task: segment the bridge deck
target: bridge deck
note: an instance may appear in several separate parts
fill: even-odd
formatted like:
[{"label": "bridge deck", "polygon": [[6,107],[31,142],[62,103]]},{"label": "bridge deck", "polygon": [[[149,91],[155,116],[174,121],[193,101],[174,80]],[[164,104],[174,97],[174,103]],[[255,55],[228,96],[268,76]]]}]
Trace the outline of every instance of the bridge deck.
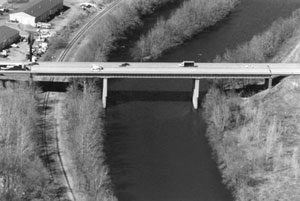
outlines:
[{"label": "bridge deck", "polygon": [[[123,63],[111,62],[41,62],[37,65],[33,65],[30,71],[9,71],[1,70],[0,74],[31,74],[35,76],[48,76],[93,77],[120,78],[124,77],[125,78],[214,78],[256,78],[267,77],[282,75],[300,75],[300,64],[292,64],[272,63],[268,64],[264,63],[196,63],[196,67],[180,67],[178,63],[152,63],[129,62],[130,66],[124,67],[119,66]],[[91,67],[94,63],[103,66],[103,70],[99,71],[92,71]],[[3,61],[0,65],[5,65]]]}]

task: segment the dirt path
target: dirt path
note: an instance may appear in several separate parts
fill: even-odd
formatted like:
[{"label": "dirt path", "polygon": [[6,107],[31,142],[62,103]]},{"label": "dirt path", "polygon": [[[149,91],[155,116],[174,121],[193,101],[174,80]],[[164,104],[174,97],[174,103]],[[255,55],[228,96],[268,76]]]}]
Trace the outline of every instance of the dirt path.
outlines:
[{"label": "dirt path", "polygon": [[[48,150],[49,157],[51,157],[52,161],[49,167],[52,167],[48,170],[51,171],[55,182],[58,183],[61,189],[65,190],[59,194],[60,198],[73,201],[77,201],[75,197],[72,193],[72,188],[70,191],[70,180],[66,176],[66,170],[62,161],[62,153],[57,151],[61,149],[61,144],[59,136],[61,132],[61,124],[60,120],[62,116],[60,113],[63,97],[61,93],[53,92],[49,92],[48,99],[43,98],[43,101],[46,101],[46,107],[48,108],[45,112],[45,126],[46,128],[45,133]],[[42,95],[46,95],[44,92]]]},{"label": "dirt path", "polygon": [[59,150],[57,157],[59,161],[60,167],[62,174],[63,179],[63,183],[69,190],[67,193],[69,199],[73,201],[85,201],[86,199],[85,195],[79,191],[76,173],[74,164],[72,162],[71,154],[68,148],[68,140],[66,135],[64,135],[63,126],[61,126],[65,123],[63,117],[63,102],[65,98],[64,93],[55,92],[51,92],[49,98],[50,101],[54,103],[53,108],[53,112],[55,120],[55,128],[56,145],[56,149]]}]

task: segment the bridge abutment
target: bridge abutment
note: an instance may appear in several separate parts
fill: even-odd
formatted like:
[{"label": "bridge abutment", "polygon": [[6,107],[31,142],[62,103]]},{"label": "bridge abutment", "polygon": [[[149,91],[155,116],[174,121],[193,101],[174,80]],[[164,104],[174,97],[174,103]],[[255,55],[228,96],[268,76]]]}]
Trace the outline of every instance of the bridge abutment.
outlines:
[{"label": "bridge abutment", "polygon": [[200,81],[199,79],[195,79],[194,82],[194,87],[192,101],[194,109],[198,109],[198,103],[199,93],[200,85]]},{"label": "bridge abutment", "polygon": [[103,108],[106,108],[107,104],[107,96],[108,84],[108,80],[107,78],[103,78],[103,83],[102,96],[102,100]]}]

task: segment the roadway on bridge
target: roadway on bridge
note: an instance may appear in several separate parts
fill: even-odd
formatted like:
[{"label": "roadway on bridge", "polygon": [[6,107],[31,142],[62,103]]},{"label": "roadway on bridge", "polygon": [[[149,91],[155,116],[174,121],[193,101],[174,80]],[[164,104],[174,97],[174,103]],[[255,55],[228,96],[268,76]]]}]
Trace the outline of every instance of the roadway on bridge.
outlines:
[{"label": "roadway on bridge", "polygon": [[[110,76],[113,78],[114,76],[129,75],[145,76],[150,75],[179,75],[193,75],[197,76],[201,75],[220,76],[224,75],[228,76],[230,75],[240,77],[256,77],[254,76],[263,77],[285,75],[300,75],[300,65],[294,63],[288,64],[278,63],[274,64],[260,63],[196,63],[196,67],[180,67],[178,63],[156,63],[148,62],[150,63],[130,62],[128,67],[119,67],[123,63],[109,62],[41,62],[31,66],[31,71],[1,71],[1,74],[26,74],[30,73],[35,76],[76,76],[76,75],[101,77],[104,76]],[[104,70],[96,71],[92,71],[91,68],[93,64],[101,65]],[[3,61],[0,65],[4,64]]]}]

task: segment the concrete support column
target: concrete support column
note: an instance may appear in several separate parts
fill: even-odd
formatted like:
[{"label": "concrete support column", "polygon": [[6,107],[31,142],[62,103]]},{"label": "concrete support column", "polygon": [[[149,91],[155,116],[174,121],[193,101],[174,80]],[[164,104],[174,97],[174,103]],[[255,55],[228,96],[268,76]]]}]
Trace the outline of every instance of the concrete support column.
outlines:
[{"label": "concrete support column", "polygon": [[268,80],[268,89],[271,89],[272,87],[272,78],[271,76]]},{"label": "concrete support column", "polygon": [[198,101],[199,95],[200,81],[199,79],[195,79],[194,84],[194,88],[192,101],[194,109],[198,109]]},{"label": "concrete support column", "polygon": [[103,78],[103,85],[102,96],[102,100],[103,108],[106,108],[107,102],[107,96],[108,84],[108,80],[107,78]]},{"label": "concrete support column", "polygon": [[87,79],[84,79],[83,84],[83,91],[85,95],[87,91]]},{"label": "concrete support column", "polygon": [[30,72],[29,81],[29,85],[30,87],[33,86],[33,77],[31,73]]}]

